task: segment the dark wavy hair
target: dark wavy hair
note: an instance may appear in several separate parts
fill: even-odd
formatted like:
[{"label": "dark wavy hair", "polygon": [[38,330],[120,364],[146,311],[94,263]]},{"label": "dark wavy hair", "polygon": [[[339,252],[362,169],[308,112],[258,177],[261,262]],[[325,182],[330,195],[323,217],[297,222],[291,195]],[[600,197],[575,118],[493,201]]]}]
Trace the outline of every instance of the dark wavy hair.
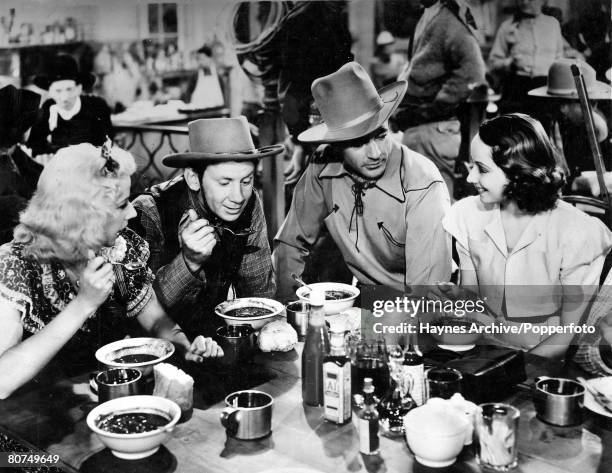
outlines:
[{"label": "dark wavy hair", "polygon": [[557,153],[540,122],[526,114],[514,113],[499,116],[483,122],[479,130],[480,139],[492,149],[492,159],[505,173],[509,181],[504,191],[504,197],[515,202],[520,210],[533,214],[554,208],[560,195],[560,190],[565,183],[565,175],[558,163]]}]

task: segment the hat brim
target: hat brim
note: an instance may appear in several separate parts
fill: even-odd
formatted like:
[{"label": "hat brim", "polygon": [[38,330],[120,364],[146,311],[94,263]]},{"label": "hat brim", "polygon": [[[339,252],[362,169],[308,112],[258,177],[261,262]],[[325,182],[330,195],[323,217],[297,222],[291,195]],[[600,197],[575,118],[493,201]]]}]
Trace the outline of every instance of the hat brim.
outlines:
[{"label": "hat brim", "polygon": [[167,155],[162,159],[162,163],[166,166],[176,168],[182,168],[206,164],[236,161],[249,161],[276,155],[284,151],[285,147],[281,144],[254,149],[252,152],[230,153],[212,153],[192,152],[178,153]]},{"label": "hat brim", "polygon": [[335,130],[330,130],[325,123],[317,125],[303,132],[298,136],[298,140],[304,143],[330,143],[347,141],[360,138],[369,134],[381,126],[393,113],[399,105],[407,90],[407,81],[398,81],[381,88],[378,92],[383,102],[382,108],[374,114],[361,122],[349,127]]},{"label": "hat brim", "polygon": [[82,85],[85,89],[89,89],[95,84],[96,80],[96,76],[92,74],[88,73],[80,73],[75,77],[67,77],[42,75],[36,76],[33,80],[34,85],[44,90],[48,90],[52,83],[56,81],[65,80],[74,80],[78,84]]},{"label": "hat brim", "polygon": [[[529,96],[546,98],[563,99],[578,100],[579,98],[576,90],[569,94],[554,94],[549,92],[547,85],[530,90],[528,93]],[[602,82],[597,81],[593,88],[587,91],[590,100],[612,100],[612,87]]]}]

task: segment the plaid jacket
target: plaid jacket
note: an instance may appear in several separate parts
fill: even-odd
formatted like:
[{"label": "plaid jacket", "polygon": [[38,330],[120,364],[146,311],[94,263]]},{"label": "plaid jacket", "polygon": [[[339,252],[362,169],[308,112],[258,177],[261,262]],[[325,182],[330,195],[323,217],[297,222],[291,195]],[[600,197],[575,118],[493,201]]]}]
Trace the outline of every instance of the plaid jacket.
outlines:
[{"label": "plaid jacket", "polygon": [[[214,315],[214,306],[227,299],[228,287],[233,286],[237,297],[272,297],[276,290],[265,219],[260,199],[255,191],[244,212],[251,213],[245,216],[250,222],[250,228],[253,232],[246,238],[246,244],[238,245],[237,266],[235,271],[228,271],[229,262],[225,256],[224,250],[228,250],[229,240],[222,236],[210,258],[219,263],[205,264],[198,274],[191,273],[187,267],[180,251],[179,235],[180,231],[178,224],[190,208],[194,208],[183,178],[179,177],[153,187],[149,192],[136,198],[133,203],[139,215],[129,225],[149,243],[151,254],[149,265],[157,277],[153,286],[161,303],[188,335],[213,335],[215,327],[222,324]],[[199,215],[213,222],[219,218],[214,215]],[[169,222],[177,222],[172,228],[165,228]],[[199,214],[203,211],[196,208]]]}]

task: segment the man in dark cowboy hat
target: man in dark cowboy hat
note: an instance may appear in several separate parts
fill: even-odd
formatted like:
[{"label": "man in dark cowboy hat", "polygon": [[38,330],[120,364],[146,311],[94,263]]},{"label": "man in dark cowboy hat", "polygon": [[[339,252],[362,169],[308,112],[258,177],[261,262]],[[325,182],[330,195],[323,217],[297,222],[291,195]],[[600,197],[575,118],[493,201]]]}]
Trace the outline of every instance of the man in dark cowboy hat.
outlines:
[{"label": "man in dark cowboy hat", "polygon": [[[95,77],[91,74],[80,73],[75,59],[71,55],[62,54],[52,58],[47,68],[47,74],[35,78],[34,83],[39,87],[49,92],[49,99],[42,106],[31,132],[28,144],[32,149],[33,156],[52,155],[59,149],[71,145],[86,142],[100,147],[104,142],[106,137],[112,135],[112,127],[109,108],[104,100],[98,97],[81,95],[83,87],[88,88],[94,83]],[[41,156],[38,161],[44,161]]]},{"label": "man in dark cowboy hat", "polygon": [[384,285],[402,291],[409,285],[425,285],[449,279],[451,270],[451,256],[450,241],[441,226],[442,217],[449,206],[449,195],[440,173],[432,162],[393,140],[388,129],[388,119],[400,102],[406,90],[406,81],[395,82],[377,91],[364,69],[357,63],[351,61],[332,74],[315,80],[312,85],[312,93],[324,122],[300,134],[298,138],[302,142],[327,144],[316,151],[318,155],[297,184],[289,212],[275,239],[274,261],[277,277],[279,298],[288,298],[295,288],[290,274],[301,275],[310,252],[325,226],[340,250],[352,274],[362,283]]},{"label": "man in dark cowboy hat", "polygon": [[162,160],[166,166],[185,169],[182,176],[153,187],[150,192],[137,198],[133,203],[139,215],[133,228],[148,241],[151,252],[149,263],[156,276],[154,287],[158,297],[174,319],[189,333],[211,333],[221,321],[214,314],[214,307],[228,298],[228,291],[232,285],[236,297],[251,296],[270,297],[276,292],[265,220],[260,200],[253,187],[257,159],[281,153],[284,146],[278,145],[257,149],[253,145],[246,118],[230,118],[202,119],[189,123],[190,152],[169,155]]}]

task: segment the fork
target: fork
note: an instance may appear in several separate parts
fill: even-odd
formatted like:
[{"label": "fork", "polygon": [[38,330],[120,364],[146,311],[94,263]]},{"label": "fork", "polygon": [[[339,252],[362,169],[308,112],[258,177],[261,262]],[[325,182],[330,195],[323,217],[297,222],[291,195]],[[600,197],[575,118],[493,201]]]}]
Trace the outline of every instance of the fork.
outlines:
[{"label": "fork", "polygon": [[589,391],[594,398],[596,402],[609,412],[612,413],[612,400],[592,386],[582,377],[577,377],[577,380],[584,386],[587,391]]}]

